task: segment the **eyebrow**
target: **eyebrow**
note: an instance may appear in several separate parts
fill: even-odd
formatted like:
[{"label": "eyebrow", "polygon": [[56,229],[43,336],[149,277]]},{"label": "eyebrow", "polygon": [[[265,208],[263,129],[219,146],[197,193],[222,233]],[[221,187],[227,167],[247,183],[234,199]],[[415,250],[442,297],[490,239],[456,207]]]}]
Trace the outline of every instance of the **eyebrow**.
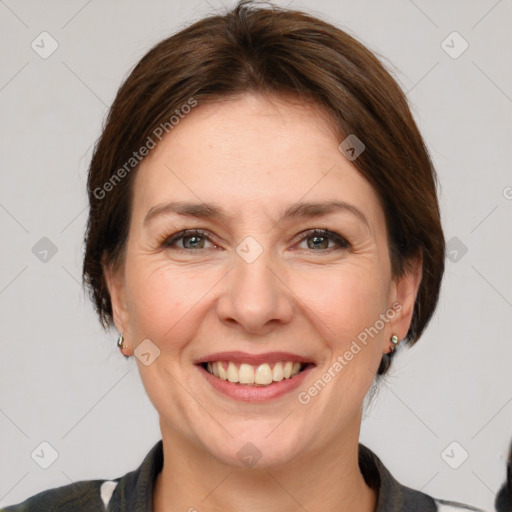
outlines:
[{"label": "eyebrow", "polygon": [[[225,221],[228,216],[224,210],[219,206],[215,204],[184,202],[179,201],[156,205],[149,210],[144,220],[144,226],[157,217],[174,214],[205,219],[212,219],[221,221]],[[327,201],[325,202],[304,202],[292,205],[285,210],[279,221],[296,218],[314,218],[337,212],[347,212],[352,214],[369,227],[369,221],[362,211],[354,205],[341,201]]]}]

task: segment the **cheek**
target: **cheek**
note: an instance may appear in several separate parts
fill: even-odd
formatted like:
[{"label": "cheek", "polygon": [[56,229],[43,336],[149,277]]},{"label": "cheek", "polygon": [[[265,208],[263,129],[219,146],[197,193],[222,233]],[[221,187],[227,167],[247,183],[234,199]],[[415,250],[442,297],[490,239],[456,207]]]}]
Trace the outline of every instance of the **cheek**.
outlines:
[{"label": "cheek", "polygon": [[[316,332],[320,334],[326,349],[322,367],[329,391],[322,395],[331,398],[324,403],[337,402],[343,410],[353,410],[362,401],[374,378],[382,356],[382,341],[386,329],[381,329],[376,333],[369,330],[387,309],[387,295],[388,285],[383,272],[378,272],[374,265],[366,265],[347,265],[342,269],[332,269],[314,273],[302,272],[296,279],[295,287],[297,294],[312,312],[309,316]],[[320,399],[319,406],[324,402]],[[326,414],[336,414],[332,411]]]},{"label": "cheek", "polygon": [[151,261],[151,258],[145,258],[133,259],[131,265],[126,266],[128,304],[129,308],[131,328],[136,339],[151,338],[156,344],[175,342],[177,346],[185,343],[187,339],[193,336],[198,327],[194,320],[194,312],[201,310],[201,301],[207,301],[208,294],[215,286],[222,274],[217,271],[204,269],[181,269],[164,262]]},{"label": "cheek", "polygon": [[290,288],[295,291],[301,300],[325,325],[326,335],[333,340],[333,345],[341,345],[352,340],[363,330],[374,323],[385,310],[387,306],[387,294],[388,284],[381,273],[371,265],[358,265],[348,264],[342,268],[329,268],[298,272],[294,276]]}]

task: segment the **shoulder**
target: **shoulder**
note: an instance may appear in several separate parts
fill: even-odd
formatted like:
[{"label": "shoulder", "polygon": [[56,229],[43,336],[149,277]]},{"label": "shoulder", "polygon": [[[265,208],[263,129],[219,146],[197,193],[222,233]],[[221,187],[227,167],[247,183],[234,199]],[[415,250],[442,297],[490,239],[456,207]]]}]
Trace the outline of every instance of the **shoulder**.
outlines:
[{"label": "shoulder", "polygon": [[114,510],[151,510],[152,496],[152,490],[157,474],[161,471],[163,464],[163,443],[160,439],[151,449],[138,468],[114,479],[108,480],[85,480],[41,492],[18,504],[1,509],[0,512],[105,512],[109,507]]},{"label": "shoulder", "polygon": [[438,499],[403,485],[395,479],[377,455],[366,446],[359,444],[359,466],[367,484],[377,491],[378,498],[376,512],[459,512],[467,511],[480,512],[487,512],[477,508],[457,502]]},{"label": "shoulder", "polygon": [[109,501],[113,491],[117,485],[118,481],[92,480],[86,480],[43,491],[30,497],[24,501],[18,504],[2,508],[0,512],[104,512]]},{"label": "shoulder", "polygon": [[437,507],[437,512],[461,512],[465,511],[480,512],[486,512],[484,510],[467,505],[457,502],[450,501],[439,499],[433,499]]}]

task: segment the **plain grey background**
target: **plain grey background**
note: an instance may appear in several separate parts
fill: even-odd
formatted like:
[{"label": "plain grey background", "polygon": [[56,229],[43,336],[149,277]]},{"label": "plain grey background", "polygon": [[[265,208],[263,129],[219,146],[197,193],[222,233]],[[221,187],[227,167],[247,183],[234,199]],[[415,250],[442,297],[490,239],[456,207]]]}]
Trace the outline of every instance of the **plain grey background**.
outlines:
[{"label": "plain grey background", "polygon": [[[223,5],[219,2],[78,0],[58,1],[0,0],[0,41],[3,53],[0,74],[1,139],[0,208],[1,243],[0,290],[1,340],[0,377],[0,506],[16,503],[37,492],[79,480],[115,478],[137,467],[151,446],[160,438],[157,415],[144,392],[134,359],[124,360],[115,345],[117,332],[104,333],[80,284],[84,229],[87,216],[85,181],[93,144],[100,135],[103,120],[123,77],[153,44]],[[400,482],[439,498],[451,499],[490,509],[505,474],[505,458],[512,431],[512,345],[511,341],[512,275],[512,182],[510,145],[512,141],[512,1],[340,0],[277,2],[313,13],[348,31],[380,55],[406,92],[439,174],[442,213],[449,254],[440,303],[434,320],[416,347],[398,352],[394,367],[367,411],[360,440],[374,450]]]}]

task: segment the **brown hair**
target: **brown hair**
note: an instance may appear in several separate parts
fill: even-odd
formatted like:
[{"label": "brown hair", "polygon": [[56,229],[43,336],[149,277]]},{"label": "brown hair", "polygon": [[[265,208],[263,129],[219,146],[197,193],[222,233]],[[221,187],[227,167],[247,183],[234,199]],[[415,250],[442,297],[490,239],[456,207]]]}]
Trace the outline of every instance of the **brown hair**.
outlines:
[{"label": "brown hair", "polygon": [[[88,174],[89,217],[86,231],[83,281],[87,284],[103,327],[112,323],[112,306],[103,271],[103,265],[120,266],[124,257],[130,220],[134,176],[144,148],[162,126],[168,133],[173,127],[172,118],[182,117],[185,106],[250,92],[257,92],[272,96],[289,95],[321,105],[331,116],[342,140],[353,133],[365,144],[365,150],[353,163],[373,186],[382,203],[387,223],[393,277],[401,276],[415,256],[422,256],[422,277],[406,341],[411,345],[415,343],[427,325],[436,307],[444,268],[445,245],[436,192],[436,175],[424,143],[409,109],[405,95],[377,58],[360,43],[343,31],[306,13],[272,6],[263,8],[248,0],[242,0],[229,13],[204,18],[154,46],[138,63],[120,88],[108,114],[101,137],[97,141]],[[389,358],[384,357],[378,374],[385,373],[390,363]]]}]

